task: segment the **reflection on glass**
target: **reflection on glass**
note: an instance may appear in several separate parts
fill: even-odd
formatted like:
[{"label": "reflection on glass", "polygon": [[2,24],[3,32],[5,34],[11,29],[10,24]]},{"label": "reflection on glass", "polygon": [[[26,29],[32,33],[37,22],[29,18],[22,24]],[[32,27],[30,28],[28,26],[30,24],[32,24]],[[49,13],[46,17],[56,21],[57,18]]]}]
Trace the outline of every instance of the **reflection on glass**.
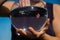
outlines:
[{"label": "reflection on glass", "polygon": [[17,8],[11,12],[10,19],[11,17],[12,25],[17,29],[18,29],[22,28],[24,31],[29,32],[28,29],[29,27],[33,27],[36,31],[38,31],[45,26],[47,17],[48,17],[47,12],[47,10],[43,8],[39,7],[31,6],[27,6],[25,7],[21,7]]}]

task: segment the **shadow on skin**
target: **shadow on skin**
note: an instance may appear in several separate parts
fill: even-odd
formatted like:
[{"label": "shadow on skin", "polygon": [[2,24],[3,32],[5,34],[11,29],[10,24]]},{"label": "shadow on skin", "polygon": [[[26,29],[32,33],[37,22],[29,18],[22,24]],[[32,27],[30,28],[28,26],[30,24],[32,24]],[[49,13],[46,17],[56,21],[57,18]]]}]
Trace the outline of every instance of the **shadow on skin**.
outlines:
[{"label": "shadow on skin", "polygon": [[10,10],[4,6],[1,6],[0,9],[0,17],[8,17],[10,14],[9,15],[10,11]]}]

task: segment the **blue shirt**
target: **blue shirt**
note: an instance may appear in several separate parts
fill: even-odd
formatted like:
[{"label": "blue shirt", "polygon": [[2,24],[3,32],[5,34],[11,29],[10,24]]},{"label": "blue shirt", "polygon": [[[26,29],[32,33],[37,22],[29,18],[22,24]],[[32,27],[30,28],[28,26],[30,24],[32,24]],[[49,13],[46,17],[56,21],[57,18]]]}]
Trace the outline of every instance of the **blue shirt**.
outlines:
[{"label": "blue shirt", "polygon": [[9,18],[7,17],[0,17],[0,40],[11,40],[11,22]]},{"label": "blue shirt", "polygon": [[60,0],[43,0],[46,2],[54,4],[60,4]]}]

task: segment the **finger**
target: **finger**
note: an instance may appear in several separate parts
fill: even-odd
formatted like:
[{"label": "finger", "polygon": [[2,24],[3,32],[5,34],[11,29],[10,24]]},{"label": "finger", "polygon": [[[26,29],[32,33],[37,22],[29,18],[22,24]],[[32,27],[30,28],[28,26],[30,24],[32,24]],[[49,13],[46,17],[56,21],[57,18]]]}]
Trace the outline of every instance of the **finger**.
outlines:
[{"label": "finger", "polygon": [[49,18],[46,20],[48,25],[49,23],[50,25],[50,19]]},{"label": "finger", "polygon": [[45,31],[49,28],[45,27],[40,30],[39,31],[39,32],[37,36],[38,37],[40,37],[43,33],[44,35]]},{"label": "finger", "polygon": [[36,35],[37,39],[39,37],[41,37],[41,35],[42,35],[46,32],[42,30],[43,31],[38,32],[38,35]]},{"label": "finger", "polygon": [[27,34],[23,29],[19,29],[18,32],[19,33],[22,35],[27,35]]},{"label": "finger", "polygon": [[23,6],[22,1],[23,0],[19,0],[19,6],[22,7]]},{"label": "finger", "polygon": [[21,0],[19,0],[19,6],[21,6]]},{"label": "finger", "polygon": [[44,28],[40,31],[39,32],[34,30],[32,27],[29,27],[30,32],[36,37],[34,38],[37,38],[41,36],[41,35],[45,33],[45,31],[43,31],[47,28]]},{"label": "finger", "polygon": [[38,34],[40,34],[36,36],[39,37],[45,33],[45,32],[48,28],[48,26],[50,23],[49,24],[50,19],[47,19],[46,22],[45,27],[44,27],[40,29]]},{"label": "finger", "polygon": [[27,0],[26,5],[26,6],[30,6],[31,5],[30,0]]},{"label": "finger", "polygon": [[45,31],[47,28],[46,27],[44,28],[38,32],[37,33],[36,37],[39,37],[45,33]]},{"label": "finger", "polygon": [[46,31],[48,29],[48,25],[46,25],[46,26],[40,29],[39,31]]},{"label": "finger", "polygon": [[47,29],[47,27],[45,27],[40,31],[46,31]]},{"label": "finger", "polygon": [[47,30],[50,23],[50,21],[49,17],[46,21],[46,23],[45,27]]},{"label": "finger", "polygon": [[24,36],[32,39],[35,38],[32,34],[27,32],[23,31],[23,29],[19,29],[18,32],[19,33]]},{"label": "finger", "polygon": [[36,31],[31,27],[29,27],[29,30],[32,34],[36,35]]},{"label": "finger", "polygon": [[22,0],[22,3],[23,7],[27,5],[26,4],[25,0]]},{"label": "finger", "polygon": [[42,30],[45,26],[47,29],[50,23],[50,19],[49,18],[47,19],[46,20],[44,24],[40,30]]}]

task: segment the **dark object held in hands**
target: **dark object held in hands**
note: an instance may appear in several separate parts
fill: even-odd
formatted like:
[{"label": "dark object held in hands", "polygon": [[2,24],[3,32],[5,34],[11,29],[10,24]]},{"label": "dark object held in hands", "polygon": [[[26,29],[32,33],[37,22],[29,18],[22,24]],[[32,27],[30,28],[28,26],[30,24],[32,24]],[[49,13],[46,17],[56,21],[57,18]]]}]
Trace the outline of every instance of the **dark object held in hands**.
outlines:
[{"label": "dark object held in hands", "polygon": [[48,16],[47,11],[46,9],[39,7],[32,6],[29,6],[25,7],[20,7],[15,9],[11,11],[11,15],[10,16],[12,24],[13,25],[15,29],[20,29],[21,27],[24,31],[29,32],[28,29],[28,27],[32,27],[37,31],[38,31],[45,26],[46,23],[45,23]]}]

